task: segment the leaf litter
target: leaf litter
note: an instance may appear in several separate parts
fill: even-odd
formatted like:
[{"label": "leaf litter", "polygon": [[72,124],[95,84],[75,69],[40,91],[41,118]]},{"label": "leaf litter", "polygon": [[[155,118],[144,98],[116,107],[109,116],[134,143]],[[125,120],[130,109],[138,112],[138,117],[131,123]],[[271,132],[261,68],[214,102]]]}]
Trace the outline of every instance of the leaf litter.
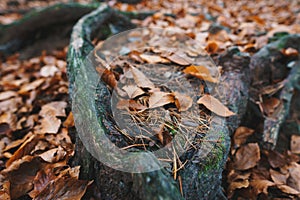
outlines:
[{"label": "leaf litter", "polygon": [[[5,199],[15,198],[25,194],[31,190],[30,196],[37,199],[54,198],[57,193],[65,195],[60,198],[66,198],[80,199],[89,183],[79,181],[77,177],[70,176],[58,168],[54,176],[49,167],[39,167],[48,165],[37,154],[31,155],[28,150],[23,157],[12,162],[7,169],[4,165],[6,157],[10,157],[33,135],[38,134],[50,144],[49,149],[45,148],[42,153],[50,151],[49,161],[51,158],[51,151],[55,151],[59,148],[66,149],[66,144],[61,148],[62,141],[72,144],[67,130],[61,127],[73,127],[72,112],[66,111],[69,120],[66,123],[66,117],[52,115],[48,122],[57,124],[53,129],[49,124],[41,122],[45,118],[39,115],[38,109],[62,95],[67,96],[66,86],[67,82],[61,75],[65,73],[66,62],[62,59],[65,55],[65,51],[59,51],[60,56],[43,55],[23,63],[19,60],[17,54],[1,64],[0,95],[0,110],[1,127],[5,127],[0,141],[2,152],[0,164],[2,168],[0,198]],[[244,2],[228,1],[221,3],[201,1],[165,1],[144,1],[140,4],[134,5],[123,4],[115,1],[109,1],[110,5],[122,11],[141,11],[158,10],[156,14],[143,20],[133,20],[136,24],[144,26],[160,26],[164,28],[173,28],[178,26],[184,32],[176,35],[178,40],[182,40],[186,36],[195,38],[203,49],[205,48],[210,54],[219,54],[232,45],[238,45],[240,50],[252,54],[268,43],[268,38],[273,37],[277,32],[299,33],[299,25],[300,19],[296,12],[300,9],[297,3],[268,1]],[[258,134],[246,127],[239,127],[233,137],[232,147],[226,169],[225,178],[229,182],[229,187],[225,187],[228,197],[238,197],[242,199],[255,199],[259,196],[266,197],[271,194],[292,199],[299,197],[299,134],[293,133],[290,142],[290,148],[280,154],[272,153],[257,147],[257,140],[253,142],[253,137]],[[132,52],[128,54],[138,63],[150,63],[154,64],[171,63],[184,66],[178,72],[191,65],[190,60],[178,58],[175,54],[163,55],[152,55],[147,52]],[[149,111],[149,88],[153,89],[153,85],[144,88],[138,86],[136,81],[134,87],[140,88],[133,92],[124,90],[128,96],[127,105],[122,107],[137,111]],[[189,111],[191,105],[195,99],[188,94],[184,94],[176,91],[163,91],[155,85],[156,92],[171,93],[175,100],[173,106],[181,112]],[[276,99],[262,101],[262,110],[267,115],[271,115],[279,104]],[[7,23],[20,18],[21,14],[13,15],[6,14],[0,18],[1,23]],[[163,126],[158,131],[160,143],[169,134],[170,129]],[[238,160],[242,159],[241,154],[251,160],[251,165],[245,162],[239,164],[239,170],[231,166]],[[106,82],[111,88],[117,87],[115,74],[111,73]],[[294,56],[300,54],[294,49],[285,49],[281,52],[286,56]],[[27,4],[28,7],[46,5],[55,1],[44,2],[38,1],[34,4]],[[195,75],[189,75],[203,79],[210,76],[200,71]],[[213,23],[210,18],[224,27],[226,31],[213,27]],[[47,84],[59,80],[64,82],[57,87]],[[197,56],[200,51],[187,51],[188,56]],[[50,99],[39,97],[45,92],[49,92]],[[26,8],[26,3],[22,2],[16,8]],[[24,68],[36,70],[35,76]],[[20,175],[23,182],[14,179],[15,175]],[[152,40],[157,44],[164,44],[163,40]],[[173,13],[176,17],[175,19],[163,13]],[[191,121],[184,119],[183,123],[194,125]],[[69,148],[65,151],[72,156],[73,150]],[[18,123],[22,131],[21,135],[16,129]],[[251,157],[260,154],[260,160]],[[146,95],[137,102],[136,97]],[[72,190],[72,195],[68,196],[68,191]],[[32,175],[28,176],[29,172],[37,172]],[[26,123],[21,122],[23,115]],[[43,129],[43,124],[50,127]],[[67,166],[65,161],[61,166]],[[55,122],[58,118],[62,122]],[[24,171],[23,165],[27,165]],[[58,188],[64,188],[60,192]],[[202,5],[199,11],[199,4]]]}]

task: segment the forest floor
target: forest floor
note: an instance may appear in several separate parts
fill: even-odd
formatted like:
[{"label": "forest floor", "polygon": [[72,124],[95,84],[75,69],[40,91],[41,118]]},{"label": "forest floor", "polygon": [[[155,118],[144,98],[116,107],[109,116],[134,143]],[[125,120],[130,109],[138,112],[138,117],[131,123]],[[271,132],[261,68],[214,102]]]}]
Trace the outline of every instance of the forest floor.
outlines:
[{"label": "forest floor", "polygon": [[[83,196],[90,199],[98,199],[97,195],[89,193],[85,195],[86,191],[93,189],[93,181],[79,180],[80,167],[69,167],[68,162],[74,154],[74,122],[69,103],[68,90],[68,82],[66,72],[66,55],[68,46],[51,52],[41,51],[40,56],[21,61],[17,53],[0,62],[0,199],[81,199]],[[156,11],[155,15],[133,22],[142,26],[157,26],[162,28],[181,29],[190,37],[194,39],[211,55],[217,55],[222,53],[232,46],[237,46],[241,52],[247,52],[251,56],[265,46],[276,33],[286,33],[291,34],[300,33],[300,1],[292,1],[258,0],[254,1],[188,0],[184,1],[166,0],[158,0],[144,1],[135,5],[120,3],[112,0],[107,2],[110,6],[123,11]],[[261,141],[262,135],[258,127],[262,124],[254,124],[237,128],[232,137],[232,144],[228,159],[223,175],[223,188],[226,195],[229,199],[300,199],[300,135],[299,130],[300,122],[299,107],[292,103],[291,113],[286,121],[295,121],[299,128],[294,132],[287,132],[285,128],[281,129],[276,150],[264,149]],[[22,0],[1,0],[0,5],[0,24],[9,24],[23,17],[23,15],[32,9],[43,7],[60,2],[71,2],[67,0],[62,1],[50,0],[45,1],[37,0],[26,1]],[[256,102],[264,116],[274,112],[281,102],[273,96],[266,101]],[[282,54],[287,57],[297,55],[299,60],[300,53],[295,48],[283,49]],[[78,0],[73,2],[87,3],[96,2],[91,0]],[[164,13],[172,14],[176,17],[165,16]],[[275,80],[274,85],[282,80]]]}]

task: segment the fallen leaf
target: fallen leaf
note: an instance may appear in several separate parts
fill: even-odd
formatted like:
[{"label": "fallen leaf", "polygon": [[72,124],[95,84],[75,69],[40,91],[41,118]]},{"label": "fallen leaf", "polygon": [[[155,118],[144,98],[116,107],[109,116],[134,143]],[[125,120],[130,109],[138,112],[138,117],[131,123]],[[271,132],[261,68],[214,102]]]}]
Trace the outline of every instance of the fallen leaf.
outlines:
[{"label": "fallen leaf", "polygon": [[127,85],[122,88],[127,94],[130,99],[132,99],[145,93],[142,89],[135,85]]},{"label": "fallen leaf", "polygon": [[57,148],[51,149],[39,155],[39,157],[40,157],[45,161],[49,163],[52,163],[57,162],[64,158],[66,154],[66,151],[60,146]]},{"label": "fallen leaf", "polygon": [[155,92],[151,94],[149,100],[149,108],[153,108],[160,107],[167,104],[175,102],[174,97],[171,93],[159,92]]},{"label": "fallen leaf", "polygon": [[181,56],[177,55],[178,54],[174,53],[171,55],[166,56],[166,58],[175,63],[180,65],[187,66],[185,65],[190,65],[191,63],[190,61],[186,59]]},{"label": "fallen leaf", "polygon": [[77,180],[77,178],[64,176],[56,179],[54,180],[56,181],[51,181],[35,198],[35,200],[55,199],[72,200],[80,200],[84,194],[87,188],[92,182],[93,181],[83,180]]},{"label": "fallen leaf", "polygon": [[42,163],[40,158],[26,155],[28,156],[24,156],[20,159],[14,162],[8,167],[2,171],[3,176],[4,174],[5,179],[10,181],[11,185],[10,186],[10,191],[11,199],[16,199],[24,195],[33,188],[33,184],[32,183],[37,172],[42,168],[44,164]]},{"label": "fallen leaf", "polygon": [[190,66],[185,68],[183,71],[185,74],[189,74],[202,80],[207,81],[214,83],[217,83],[218,81],[219,80],[211,76],[211,74],[209,70],[210,69],[208,69],[204,66],[198,66],[192,65]]},{"label": "fallen leaf", "polygon": [[139,56],[145,61],[148,63],[152,64],[161,63],[169,63],[169,60],[165,59],[160,56],[154,55],[140,54]]},{"label": "fallen leaf", "polygon": [[70,112],[66,120],[64,121],[63,126],[68,128],[69,127],[74,127],[75,125],[73,114],[74,113]]},{"label": "fallen leaf", "polygon": [[299,164],[295,162],[291,163],[288,167],[289,173],[290,175],[287,181],[287,185],[293,188],[299,192],[300,192],[300,164]]},{"label": "fallen leaf", "polygon": [[50,116],[48,115],[53,116],[58,117],[56,116],[62,117],[66,117],[65,108],[67,107],[67,103],[63,101],[54,101],[47,104],[43,105],[41,111],[39,113],[40,116],[45,117]]},{"label": "fallen leaf", "polygon": [[271,116],[279,105],[281,104],[281,101],[277,98],[271,97],[271,98],[264,100],[263,103],[261,103],[264,113],[268,116]]},{"label": "fallen leaf", "polygon": [[117,81],[115,76],[113,72],[107,69],[105,69],[101,67],[96,67],[96,71],[99,73],[99,77],[100,76],[102,81],[106,84],[112,88],[115,88],[117,85]]},{"label": "fallen leaf", "polygon": [[34,188],[29,194],[29,195],[31,198],[35,198],[39,193],[45,189],[50,182],[55,180],[58,177],[53,174],[53,168],[47,167],[44,169],[42,169],[38,172],[33,181],[34,187]]},{"label": "fallen leaf", "polygon": [[229,193],[230,193],[237,189],[243,188],[247,188],[249,185],[249,180],[245,179],[243,180],[242,180],[231,182],[229,184],[229,188],[228,186]]},{"label": "fallen leaf", "polygon": [[147,109],[147,107],[135,101],[135,100],[122,99],[120,100],[119,101],[116,106],[117,108],[122,110],[122,109],[126,110],[130,109],[128,110],[134,110],[136,111],[143,110]]},{"label": "fallen leaf", "polygon": [[6,92],[1,92],[0,95],[0,101],[6,100],[12,98],[12,97],[16,97],[18,95],[17,92],[13,91],[4,91]]},{"label": "fallen leaf", "polygon": [[6,167],[8,167],[15,161],[19,159],[20,159],[26,155],[29,155],[32,150],[33,150],[39,139],[39,137],[35,135],[33,135],[25,141],[14,153],[10,159],[6,162]]},{"label": "fallen leaf", "polygon": [[205,49],[209,54],[215,54],[219,49],[219,44],[218,46],[217,42],[213,41],[209,41],[206,46]]},{"label": "fallen leaf", "polygon": [[155,86],[141,71],[136,68],[132,66],[131,65],[130,69],[134,79],[138,87],[145,88],[150,88],[148,89],[155,88]]},{"label": "fallen leaf", "polygon": [[0,187],[1,187],[0,192],[0,199],[3,200],[11,200],[10,193],[10,182],[8,181],[3,181],[5,182],[1,184]]},{"label": "fallen leaf", "polygon": [[295,154],[300,154],[300,136],[298,135],[292,135],[291,138],[290,147],[291,145],[291,151]]},{"label": "fallen leaf", "polygon": [[177,108],[180,112],[185,111],[186,111],[191,107],[193,103],[193,99],[189,96],[184,94],[182,94],[178,92],[174,92],[173,94],[175,98],[175,104]]},{"label": "fallen leaf", "polygon": [[274,151],[270,150],[269,152],[268,150],[268,160],[270,164],[273,168],[279,168],[285,166],[287,164],[287,160],[286,160],[284,155],[276,151]]},{"label": "fallen leaf", "polygon": [[233,138],[233,142],[234,148],[238,148],[239,147],[246,142],[247,138],[254,133],[254,130],[243,126],[239,126],[241,127],[238,127],[235,131]]},{"label": "fallen leaf", "polygon": [[40,122],[40,127],[37,127],[40,133],[57,133],[59,129],[61,124],[61,120],[52,115],[48,115],[48,116],[41,119]]},{"label": "fallen leaf", "polygon": [[45,79],[43,78],[39,78],[41,79],[38,79],[28,84],[24,84],[20,89],[18,92],[20,94],[25,94],[32,90],[35,90],[36,89],[45,82]]},{"label": "fallen leaf", "polygon": [[288,173],[284,174],[275,170],[271,169],[270,168],[270,173],[271,177],[275,184],[286,184],[287,179],[289,175]]},{"label": "fallen leaf", "polygon": [[43,67],[42,67],[40,71],[40,75],[43,77],[51,77],[55,75],[55,73],[59,71],[57,67],[54,65],[47,65]]},{"label": "fallen leaf", "polygon": [[204,94],[197,102],[198,104],[202,104],[208,109],[218,115],[224,117],[228,117],[236,114],[231,111],[219,101],[219,100],[212,96],[208,94]]},{"label": "fallen leaf", "polygon": [[300,191],[298,191],[291,187],[286,185],[277,185],[278,188],[283,192],[287,194],[296,195],[300,195]]},{"label": "fallen leaf", "polygon": [[275,184],[275,183],[268,180],[252,180],[250,183],[250,184],[253,188],[256,194],[257,195],[261,193],[268,194],[268,190],[267,192],[268,187],[276,185]]},{"label": "fallen leaf", "polygon": [[255,167],[260,159],[260,151],[259,147],[257,143],[250,143],[248,144],[239,148],[241,149],[238,149],[235,155],[234,164],[235,168],[239,170],[246,170]]}]

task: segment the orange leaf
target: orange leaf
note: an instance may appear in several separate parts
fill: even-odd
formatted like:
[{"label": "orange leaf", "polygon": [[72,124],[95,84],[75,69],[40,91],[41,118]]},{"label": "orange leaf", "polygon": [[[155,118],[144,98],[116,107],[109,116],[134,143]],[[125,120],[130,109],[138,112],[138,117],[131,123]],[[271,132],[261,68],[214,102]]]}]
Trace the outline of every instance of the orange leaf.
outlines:
[{"label": "orange leaf", "polygon": [[198,104],[202,104],[208,109],[218,115],[224,117],[228,117],[236,114],[231,111],[219,101],[219,100],[208,94],[204,94],[197,102]]},{"label": "orange leaf", "polygon": [[275,184],[275,183],[268,180],[252,180],[250,183],[250,184],[253,188],[256,193],[256,195],[262,193],[268,194],[268,190],[267,192],[268,187],[276,185]]},{"label": "orange leaf", "polygon": [[212,77],[209,70],[204,66],[198,66],[192,65],[190,66],[185,68],[183,71],[185,74],[189,74],[205,81],[208,81],[213,83],[217,83],[219,81],[216,78]]},{"label": "orange leaf", "polygon": [[209,54],[213,54],[217,52],[219,48],[219,45],[214,41],[209,41],[206,46],[205,49]]}]

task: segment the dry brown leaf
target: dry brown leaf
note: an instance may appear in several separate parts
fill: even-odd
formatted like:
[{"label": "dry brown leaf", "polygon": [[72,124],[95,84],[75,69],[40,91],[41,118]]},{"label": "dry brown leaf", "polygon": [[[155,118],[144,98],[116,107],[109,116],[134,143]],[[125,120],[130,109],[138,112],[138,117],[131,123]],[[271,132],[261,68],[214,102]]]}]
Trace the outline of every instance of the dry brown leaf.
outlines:
[{"label": "dry brown leaf", "polygon": [[35,198],[39,193],[45,189],[50,182],[55,180],[57,177],[54,175],[53,170],[52,168],[48,167],[46,167],[46,168],[39,171],[35,177],[33,183],[34,184],[34,188],[29,194],[29,195],[31,198]]},{"label": "dry brown leaf", "polygon": [[218,115],[224,117],[228,117],[236,114],[231,111],[219,101],[219,100],[212,96],[208,94],[204,94],[197,102],[198,104],[202,104],[208,109]]},{"label": "dry brown leaf", "polygon": [[14,162],[7,168],[2,171],[2,173],[5,177],[7,181],[8,179],[11,183],[10,188],[11,199],[16,199],[24,195],[33,188],[33,184],[32,184],[34,177],[38,171],[42,168],[44,164],[42,163],[40,158],[38,157],[27,156],[23,156],[22,159],[17,160]]},{"label": "dry brown leaf", "polygon": [[272,97],[269,99],[267,99],[261,103],[261,105],[265,114],[268,116],[271,116],[279,105],[281,104],[281,101],[277,98]]},{"label": "dry brown leaf", "polygon": [[64,121],[63,126],[68,128],[69,127],[74,127],[75,125],[73,114],[74,113],[70,112],[66,120]]},{"label": "dry brown leaf", "polygon": [[45,66],[41,68],[40,73],[41,76],[44,77],[51,77],[55,75],[55,73],[59,71],[57,67],[54,65],[45,65]]},{"label": "dry brown leaf", "polygon": [[189,74],[198,78],[202,80],[207,81],[214,83],[217,83],[218,81],[219,80],[211,76],[211,74],[209,70],[210,69],[208,69],[204,66],[198,66],[192,65],[187,67],[182,71],[186,74]]},{"label": "dry brown leaf", "polygon": [[292,153],[299,154],[300,154],[300,136],[298,135],[292,135],[290,144]]},{"label": "dry brown leaf", "polygon": [[286,185],[277,185],[278,188],[283,192],[287,194],[296,195],[300,195],[300,191],[298,191],[291,187]]},{"label": "dry brown leaf", "polygon": [[142,72],[136,68],[132,66],[131,65],[130,69],[134,79],[138,87],[145,88],[150,88],[148,89],[155,88],[155,85],[142,73],[144,72]]},{"label": "dry brown leaf", "polygon": [[57,162],[63,159],[66,155],[66,151],[60,146],[57,148],[51,149],[39,155],[39,157],[40,157],[45,161],[49,163],[52,163]]},{"label": "dry brown leaf", "polygon": [[4,91],[6,92],[1,92],[0,95],[0,101],[6,100],[11,98],[14,97],[15,97],[19,94],[17,92],[13,91]]},{"label": "dry brown leaf", "polygon": [[241,126],[237,128],[234,134],[233,138],[233,142],[234,148],[238,148],[239,147],[246,142],[247,138],[254,133],[254,130],[243,126]]},{"label": "dry brown leaf", "polygon": [[10,193],[10,182],[8,181],[6,181],[2,184],[0,184],[0,189],[1,187],[0,192],[0,199],[3,200],[11,200]]},{"label": "dry brown leaf", "polygon": [[64,176],[58,178],[53,181],[52,181],[33,199],[38,200],[53,199],[74,200],[80,200],[84,194],[87,188],[92,182],[93,181],[81,180],[76,179],[78,178]]},{"label": "dry brown leaf", "polygon": [[39,136],[33,135],[25,141],[14,153],[6,163],[6,167],[8,167],[15,161],[22,158],[23,156],[28,155],[29,155],[31,151],[32,151],[39,140],[41,138],[37,137]]},{"label": "dry brown leaf", "polygon": [[122,99],[117,103],[116,107],[121,110],[137,110],[135,111],[143,110],[147,109],[147,107],[141,104],[134,100]]},{"label": "dry brown leaf", "polygon": [[106,84],[112,88],[115,88],[117,85],[117,81],[115,76],[113,72],[107,69],[105,69],[101,67],[96,67],[96,71],[98,72],[100,76],[102,81]]},{"label": "dry brown leaf", "polygon": [[289,175],[288,173],[284,174],[275,170],[271,169],[270,168],[270,173],[271,177],[275,184],[286,184],[287,179]]},{"label": "dry brown leaf", "polygon": [[185,65],[190,65],[191,63],[190,61],[186,59],[181,56],[178,55],[174,53],[171,55],[166,56],[166,58],[175,63],[180,65],[187,66]]},{"label": "dry brown leaf", "polygon": [[27,94],[29,91],[37,89],[37,88],[45,82],[45,79],[43,78],[39,78],[41,79],[38,79],[30,83],[26,84],[23,85],[18,92],[20,94]]},{"label": "dry brown leaf", "polygon": [[20,97],[16,97],[14,98],[8,99],[0,102],[0,112],[14,112],[18,110],[19,105],[23,104],[22,103],[22,99]]},{"label": "dry brown leaf", "polygon": [[127,94],[130,99],[132,99],[145,93],[142,89],[135,85],[127,85],[122,88]]},{"label": "dry brown leaf", "polygon": [[295,189],[299,192],[300,192],[300,164],[299,164],[295,162],[291,163],[288,167],[289,173],[290,175],[287,181],[287,185]]},{"label": "dry brown leaf", "polygon": [[175,101],[174,97],[171,93],[159,92],[155,92],[150,95],[149,102],[149,108],[155,108],[160,107],[167,104],[172,103]]},{"label": "dry brown leaf", "polygon": [[40,110],[39,115],[43,117],[47,117],[49,115],[57,117],[57,116],[62,117],[66,117],[65,108],[67,107],[67,103],[63,101],[54,101],[47,104],[43,105],[41,111]]},{"label": "dry brown leaf", "polygon": [[247,188],[249,185],[249,180],[245,179],[243,180],[242,180],[231,182],[229,184],[229,188],[228,186],[229,193],[230,193],[237,189],[243,188]]},{"label": "dry brown leaf", "polygon": [[30,132],[28,133],[21,139],[12,141],[11,143],[7,144],[7,145],[3,151],[1,152],[4,152],[16,147],[20,146],[22,144],[32,136],[33,134],[34,133]]},{"label": "dry brown leaf", "polygon": [[161,57],[162,56],[153,55],[141,54],[139,55],[140,57],[141,58],[148,63],[152,64],[161,63],[169,63],[170,61],[166,59]]},{"label": "dry brown leaf", "polygon": [[257,195],[261,193],[268,194],[268,190],[267,192],[268,187],[276,185],[275,184],[275,183],[268,180],[252,180],[250,183],[250,184],[253,188],[256,194]]},{"label": "dry brown leaf", "polygon": [[182,94],[178,92],[174,92],[173,94],[175,98],[175,104],[177,108],[180,112],[185,111],[186,111],[191,107],[193,103],[193,99],[189,96],[184,94]]},{"label": "dry brown leaf", "polygon": [[41,119],[40,122],[41,123],[40,127],[37,127],[40,129],[36,129],[41,133],[56,133],[58,132],[61,125],[61,120],[52,115],[47,115],[47,116]]},{"label": "dry brown leaf", "polygon": [[246,145],[241,147],[242,148],[238,149],[235,155],[234,164],[235,168],[239,170],[246,170],[255,167],[260,159],[260,151],[259,147],[257,143],[250,143]]},{"label": "dry brown leaf", "polygon": [[287,161],[284,155],[276,151],[271,151],[273,150],[269,151],[268,152],[268,160],[270,164],[273,168],[279,168],[285,166],[287,163]]}]

